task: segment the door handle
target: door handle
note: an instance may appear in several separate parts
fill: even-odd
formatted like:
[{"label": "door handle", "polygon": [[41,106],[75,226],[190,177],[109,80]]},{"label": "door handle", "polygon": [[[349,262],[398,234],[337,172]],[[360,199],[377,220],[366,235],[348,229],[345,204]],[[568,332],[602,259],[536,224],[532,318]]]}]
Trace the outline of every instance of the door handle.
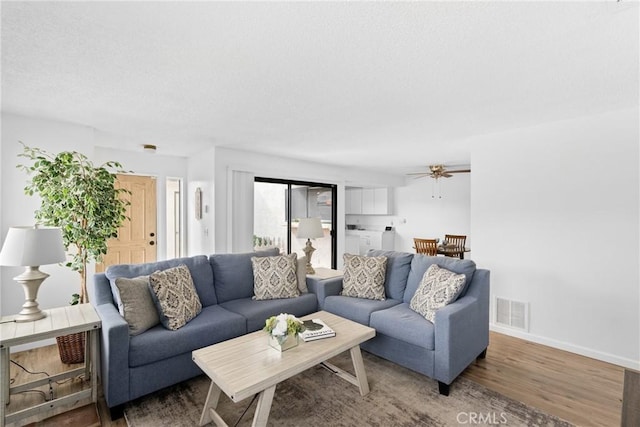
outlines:
[{"label": "door handle", "polygon": [[150,241],[149,243],[152,247],[155,243],[154,241]]}]

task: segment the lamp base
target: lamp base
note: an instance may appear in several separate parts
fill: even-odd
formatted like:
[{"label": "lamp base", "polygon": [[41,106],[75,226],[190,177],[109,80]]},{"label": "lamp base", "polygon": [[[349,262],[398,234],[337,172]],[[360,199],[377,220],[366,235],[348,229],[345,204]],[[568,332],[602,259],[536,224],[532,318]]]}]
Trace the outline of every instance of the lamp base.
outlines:
[{"label": "lamp base", "polygon": [[21,284],[23,288],[25,296],[25,302],[22,306],[22,309],[14,320],[16,322],[32,322],[46,317],[46,313],[41,311],[36,300],[39,287],[44,280],[49,276],[48,274],[40,271],[38,266],[33,267],[26,267],[25,271],[20,275],[14,278],[14,280]]},{"label": "lamp base", "polygon": [[304,248],[303,247],[303,252],[304,252],[307,259],[306,270],[306,274],[315,274],[315,270],[313,268],[311,264],[311,258],[313,253],[316,249],[312,246],[310,239],[308,239]]}]

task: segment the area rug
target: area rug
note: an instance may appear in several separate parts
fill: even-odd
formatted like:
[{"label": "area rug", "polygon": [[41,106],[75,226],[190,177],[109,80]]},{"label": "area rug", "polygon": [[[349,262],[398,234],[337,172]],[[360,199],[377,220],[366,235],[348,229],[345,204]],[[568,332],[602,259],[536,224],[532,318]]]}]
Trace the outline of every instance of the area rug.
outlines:
[{"label": "area rug", "polygon": [[[532,426],[572,426],[565,421],[492,391],[467,379],[459,378],[453,383],[449,397],[439,395],[435,381],[368,353],[362,352],[371,391],[363,398],[356,387],[320,366],[314,367],[281,383],[277,387],[268,422],[268,426],[366,426],[393,427],[481,425]],[[197,426],[210,382],[204,375],[131,402],[125,408],[126,421],[130,427],[156,427]],[[256,404],[251,398],[235,404],[222,392],[217,410],[229,426],[251,426]],[[348,352],[330,360],[336,365],[353,373]]]}]

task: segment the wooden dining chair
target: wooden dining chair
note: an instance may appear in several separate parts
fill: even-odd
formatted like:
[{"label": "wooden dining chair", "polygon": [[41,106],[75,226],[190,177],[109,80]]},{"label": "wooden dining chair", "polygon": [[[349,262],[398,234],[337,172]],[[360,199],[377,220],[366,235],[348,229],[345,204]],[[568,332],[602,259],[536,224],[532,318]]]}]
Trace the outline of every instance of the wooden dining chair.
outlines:
[{"label": "wooden dining chair", "polygon": [[425,254],[431,256],[436,256],[438,248],[437,247],[438,239],[428,239],[414,238],[414,246],[416,250],[416,253],[421,254]]},{"label": "wooden dining chair", "polygon": [[453,251],[450,253],[445,253],[446,256],[461,258],[463,257],[466,241],[466,235],[456,235],[446,234],[443,243],[446,243],[448,247],[448,245],[454,245],[458,251]]}]

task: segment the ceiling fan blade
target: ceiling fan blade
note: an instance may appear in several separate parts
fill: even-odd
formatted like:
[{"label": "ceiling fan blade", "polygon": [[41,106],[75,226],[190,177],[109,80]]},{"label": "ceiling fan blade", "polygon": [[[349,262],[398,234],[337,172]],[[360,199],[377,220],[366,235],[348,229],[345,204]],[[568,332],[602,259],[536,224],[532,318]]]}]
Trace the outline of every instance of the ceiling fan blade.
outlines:
[{"label": "ceiling fan blade", "polygon": [[448,170],[445,172],[451,174],[458,173],[469,173],[472,171],[469,169],[465,169],[467,170]]},{"label": "ceiling fan blade", "polygon": [[441,177],[445,177],[448,178],[453,176],[447,171],[448,172],[441,173],[440,175]]}]

